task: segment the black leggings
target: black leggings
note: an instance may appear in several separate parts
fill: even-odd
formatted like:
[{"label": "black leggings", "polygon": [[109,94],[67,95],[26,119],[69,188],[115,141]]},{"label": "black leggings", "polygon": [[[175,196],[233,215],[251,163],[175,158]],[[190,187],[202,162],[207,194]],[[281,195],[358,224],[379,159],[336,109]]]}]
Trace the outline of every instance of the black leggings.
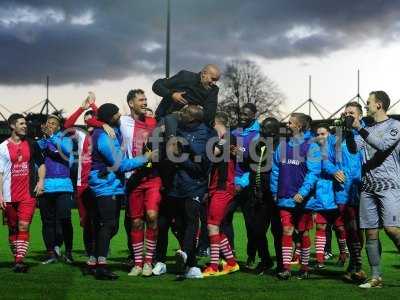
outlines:
[{"label": "black leggings", "polygon": [[192,199],[182,199],[178,201],[178,208],[176,218],[176,222],[181,223],[184,229],[183,236],[183,251],[188,255],[187,264],[188,267],[192,267],[196,266],[197,262],[196,257],[196,241],[197,233],[199,228],[200,208],[201,203]]},{"label": "black leggings", "polygon": [[82,225],[83,229],[83,240],[85,249],[87,256],[94,256],[95,249],[94,230],[95,232],[94,225],[94,195],[88,187],[82,195],[82,201],[86,211],[86,217]]},{"label": "black leggings", "polygon": [[115,236],[118,231],[119,225],[119,220],[121,204],[121,200],[122,196],[106,196],[102,197],[95,197],[95,254],[96,258],[102,257],[106,258],[108,254],[111,239]]},{"label": "black leggings", "polygon": [[166,255],[168,244],[168,232],[170,227],[172,227],[172,220],[174,220],[174,227],[176,230],[176,236],[181,245],[183,251],[188,255],[187,264],[188,267],[193,267],[197,265],[196,254],[196,238],[199,227],[200,209],[201,203],[192,199],[167,197],[163,200],[160,208],[160,212],[158,221],[159,227],[159,232],[156,253],[156,260],[160,262],[165,262]]},{"label": "black leggings", "polygon": [[73,228],[71,220],[72,193],[66,192],[61,192],[57,193],[47,193],[39,200],[39,204],[42,223],[42,235],[47,251],[54,251],[54,246],[61,246],[64,241],[66,251],[72,251],[73,243]]},{"label": "black leggings", "polygon": [[272,264],[272,262],[268,248],[267,232],[270,226],[274,241],[274,246],[277,263],[277,269],[282,271],[282,254],[281,249],[282,227],[278,209],[272,198],[267,196],[263,199],[264,201],[260,203],[257,203],[252,207],[250,215],[252,220],[251,225],[251,230],[256,246],[257,251],[262,263],[266,265]]}]

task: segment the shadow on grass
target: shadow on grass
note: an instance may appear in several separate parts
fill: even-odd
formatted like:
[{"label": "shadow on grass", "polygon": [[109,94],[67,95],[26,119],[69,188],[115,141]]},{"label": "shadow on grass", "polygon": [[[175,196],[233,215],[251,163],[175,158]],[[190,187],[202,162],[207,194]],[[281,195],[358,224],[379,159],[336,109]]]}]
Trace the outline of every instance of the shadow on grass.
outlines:
[{"label": "shadow on grass", "polygon": [[395,250],[386,250],[388,251],[383,251],[383,253],[395,254],[399,254],[399,251]]}]

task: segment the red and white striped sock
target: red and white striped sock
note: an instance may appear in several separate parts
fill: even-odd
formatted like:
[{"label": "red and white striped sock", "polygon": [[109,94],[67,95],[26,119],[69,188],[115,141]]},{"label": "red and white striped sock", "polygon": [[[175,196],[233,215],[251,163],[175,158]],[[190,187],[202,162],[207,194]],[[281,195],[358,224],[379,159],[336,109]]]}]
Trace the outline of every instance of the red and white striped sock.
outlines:
[{"label": "red and white striped sock", "polygon": [[220,244],[220,248],[227,262],[227,264],[231,266],[236,264],[236,260],[233,254],[228,238],[222,233],[220,233],[220,240],[221,240]]},{"label": "red and white striped sock", "polygon": [[323,264],[324,262],[324,250],[326,243],[326,233],[324,229],[317,229],[316,231],[315,242],[316,254],[316,258],[317,262]]},{"label": "red and white striped sock", "polygon": [[292,235],[283,235],[282,238],[282,252],[283,268],[290,271],[291,267],[291,263],[293,247],[293,242]]},{"label": "red and white striped sock", "polygon": [[220,234],[216,234],[212,235],[209,235],[210,245],[210,267],[212,267],[214,271],[217,271],[218,269],[219,258],[220,250],[221,238]]},{"label": "red and white striped sock", "polygon": [[143,243],[144,237],[144,230],[142,229],[138,230],[134,229],[131,232],[131,237],[132,247],[134,251],[134,256],[135,266],[143,267],[143,255],[144,241]]},{"label": "red and white striped sock", "polygon": [[147,263],[151,264],[153,260],[153,257],[155,252],[157,241],[157,229],[149,228],[149,226],[146,230],[146,250],[145,263]]},{"label": "red and white striped sock", "polygon": [[29,232],[25,231],[19,231],[17,236],[16,245],[16,251],[15,262],[17,263],[21,263],[25,257],[26,256],[29,245]]},{"label": "red and white striped sock", "polygon": [[308,271],[308,268],[310,255],[311,241],[309,236],[307,235],[308,236],[303,235],[301,239],[301,269],[307,271]]}]

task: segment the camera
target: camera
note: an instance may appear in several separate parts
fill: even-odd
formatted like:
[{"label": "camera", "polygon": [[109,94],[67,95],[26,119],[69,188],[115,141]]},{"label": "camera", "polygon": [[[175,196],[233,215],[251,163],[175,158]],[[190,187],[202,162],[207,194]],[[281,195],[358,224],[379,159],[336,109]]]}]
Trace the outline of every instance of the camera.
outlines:
[{"label": "camera", "polygon": [[342,115],[341,118],[334,121],[334,125],[335,127],[339,127],[345,130],[351,130],[354,122],[354,117],[352,116],[346,116]]}]

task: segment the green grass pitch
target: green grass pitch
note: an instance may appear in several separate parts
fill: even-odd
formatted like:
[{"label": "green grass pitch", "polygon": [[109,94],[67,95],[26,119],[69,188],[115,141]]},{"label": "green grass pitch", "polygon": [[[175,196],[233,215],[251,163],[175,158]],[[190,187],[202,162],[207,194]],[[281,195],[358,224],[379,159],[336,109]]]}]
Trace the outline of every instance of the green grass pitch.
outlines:
[{"label": "green grass pitch", "polygon": [[[383,256],[384,288],[376,290],[361,290],[356,286],[340,281],[343,269],[336,267],[333,261],[328,263],[328,267],[322,276],[313,274],[309,280],[299,280],[295,278],[284,282],[278,280],[271,275],[259,276],[243,271],[230,275],[199,280],[186,280],[182,282],[173,281],[175,277],[172,273],[160,277],[140,278],[127,277],[128,268],[122,264],[127,257],[125,232],[121,223],[118,235],[113,239],[111,249],[110,265],[121,277],[116,281],[110,282],[98,281],[91,277],[82,275],[80,269],[85,260],[77,213],[75,209],[73,215],[74,229],[74,256],[76,263],[72,266],[61,263],[50,265],[41,265],[40,260],[44,255],[39,213],[37,210],[31,229],[31,244],[26,262],[31,266],[28,274],[16,274],[10,271],[11,258],[7,238],[7,226],[0,226],[0,299],[55,299],[59,300],[70,299],[86,300],[91,299],[106,299],[110,300],[119,299],[217,299],[294,299],[298,300],[307,299],[400,299],[400,265],[399,256],[394,246],[382,232]],[[246,237],[242,216],[238,213],[235,218],[235,241],[239,261],[245,261],[246,257],[245,253]],[[168,265],[173,270],[173,252],[177,247],[177,243],[171,235],[168,255],[171,259]],[[369,272],[366,259],[365,251],[363,251],[364,261],[364,269]],[[205,263],[208,259],[201,259],[200,265]],[[334,244],[334,248],[337,254],[337,248]],[[272,253],[272,241],[270,247]]]}]

